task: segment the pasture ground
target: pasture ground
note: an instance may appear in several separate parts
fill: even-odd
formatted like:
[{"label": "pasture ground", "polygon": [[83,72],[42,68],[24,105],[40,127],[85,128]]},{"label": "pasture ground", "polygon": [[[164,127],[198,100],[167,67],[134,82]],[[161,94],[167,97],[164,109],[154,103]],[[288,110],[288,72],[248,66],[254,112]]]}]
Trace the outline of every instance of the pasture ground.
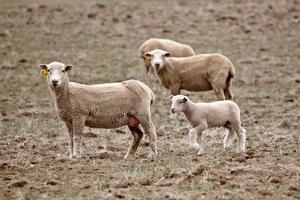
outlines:
[{"label": "pasture ground", "polygon": [[[179,0],[159,1],[107,1],[64,1],[0,0],[0,138],[0,199],[195,199],[300,199],[300,106],[300,55],[299,24],[300,2],[295,0],[268,0],[188,1]],[[235,100],[240,106],[243,125],[247,132],[247,154],[236,154],[233,148],[225,153],[222,149],[222,141],[225,130],[221,128],[208,130],[204,133],[206,154],[199,157],[189,149],[187,135],[190,125],[183,120],[180,125],[170,114],[169,92],[161,86],[155,77],[147,77],[141,62],[137,55],[137,51],[142,42],[151,37],[168,38],[190,44],[199,53],[222,53],[230,58],[234,63],[237,73],[234,83]],[[156,160],[148,159],[149,146],[148,138],[144,138],[135,159],[127,161],[122,159],[132,139],[127,127],[111,130],[85,129],[85,141],[87,148],[80,159],[69,159],[66,129],[55,113],[52,99],[45,81],[39,76],[38,63],[49,63],[55,60],[72,64],[77,68],[70,76],[70,80],[88,84],[120,81],[128,79],[139,79],[148,84],[157,96],[157,100],[152,109],[153,119],[157,128],[159,155]],[[212,92],[198,93],[182,92],[189,95],[192,100],[212,101],[216,99]]]}]

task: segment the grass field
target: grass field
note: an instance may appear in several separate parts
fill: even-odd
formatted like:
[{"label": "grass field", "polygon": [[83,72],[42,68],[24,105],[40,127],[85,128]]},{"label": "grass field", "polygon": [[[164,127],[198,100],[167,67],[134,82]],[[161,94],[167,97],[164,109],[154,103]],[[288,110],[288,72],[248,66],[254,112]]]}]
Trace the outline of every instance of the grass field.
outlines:
[{"label": "grass field", "polygon": [[[147,1],[143,0],[113,1],[104,0],[92,1],[37,1],[29,0],[19,1],[0,0],[0,189],[0,199],[201,199],[300,199],[300,42],[299,38],[300,24],[300,2],[295,0],[267,0],[263,1],[237,0],[219,1],[189,0]],[[168,38],[189,44],[199,53],[221,53],[231,58],[237,72],[233,85],[235,100],[240,106],[243,125],[247,131],[246,154],[236,154],[233,148],[225,152],[222,148],[222,140],[225,130],[221,128],[208,130],[204,133],[206,154],[199,156],[189,149],[187,134],[190,126],[185,120],[180,125],[170,114],[169,91],[159,84],[155,76],[146,76],[145,70],[137,52],[140,45],[149,37]],[[87,84],[113,82],[129,79],[138,79],[146,83],[154,92],[157,98],[156,102],[152,107],[152,116],[157,129],[159,156],[154,160],[148,158],[149,146],[148,137],[144,138],[135,159],[127,160],[122,159],[132,139],[127,127],[109,130],[85,128],[85,141],[87,148],[81,157],[76,159],[68,159],[67,131],[62,121],[56,116],[53,102],[46,81],[39,76],[38,63],[49,63],[55,60],[75,65],[76,69],[69,76],[70,80]],[[212,101],[216,99],[213,92],[192,93],[184,91],[194,101]]]}]

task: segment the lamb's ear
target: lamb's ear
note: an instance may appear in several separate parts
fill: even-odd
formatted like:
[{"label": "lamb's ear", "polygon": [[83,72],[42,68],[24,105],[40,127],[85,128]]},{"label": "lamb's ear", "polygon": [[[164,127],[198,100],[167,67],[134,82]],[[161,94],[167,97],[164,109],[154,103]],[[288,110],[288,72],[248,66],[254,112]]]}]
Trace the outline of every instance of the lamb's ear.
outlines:
[{"label": "lamb's ear", "polygon": [[163,54],[165,55],[163,56],[167,57],[171,57],[173,55],[171,53],[167,52]]},{"label": "lamb's ear", "polygon": [[174,96],[172,95],[171,95],[170,94],[169,98],[171,101]]},{"label": "lamb's ear", "polygon": [[66,64],[68,65],[65,65],[64,70],[67,71],[65,72],[70,71],[74,69],[74,66],[72,65]]},{"label": "lamb's ear", "polygon": [[187,98],[185,96],[183,99],[183,102],[186,102],[187,100]]},{"label": "lamb's ear", "polygon": [[46,64],[40,64],[39,67],[41,69],[43,69],[47,70],[48,68]]}]

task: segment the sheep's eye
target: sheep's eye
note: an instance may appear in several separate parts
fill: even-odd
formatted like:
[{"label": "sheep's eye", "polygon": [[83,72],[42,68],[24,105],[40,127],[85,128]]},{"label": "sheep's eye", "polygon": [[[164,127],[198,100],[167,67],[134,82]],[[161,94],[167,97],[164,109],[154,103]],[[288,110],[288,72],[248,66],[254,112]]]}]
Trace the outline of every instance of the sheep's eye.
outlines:
[{"label": "sheep's eye", "polygon": [[62,70],[63,74],[65,71],[66,70]]},{"label": "sheep's eye", "polygon": [[51,72],[49,71],[51,70],[47,69],[48,72]]},{"label": "sheep's eye", "polygon": [[181,104],[185,102],[185,101],[186,100],[182,100],[178,102]]}]

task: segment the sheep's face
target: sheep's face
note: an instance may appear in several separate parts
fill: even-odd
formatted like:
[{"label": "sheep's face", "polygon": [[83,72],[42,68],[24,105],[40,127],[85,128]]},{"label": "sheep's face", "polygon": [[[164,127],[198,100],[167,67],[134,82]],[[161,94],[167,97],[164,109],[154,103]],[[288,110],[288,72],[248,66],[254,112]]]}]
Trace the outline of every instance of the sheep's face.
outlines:
[{"label": "sheep's face", "polygon": [[48,84],[52,89],[54,89],[58,88],[69,80],[68,79],[66,72],[72,70],[74,66],[70,65],[66,65],[62,63],[57,62],[53,62],[49,64],[41,64],[40,66],[41,72],[43,71],[44,76],[46,76]]},{"label": "sheep's face", "polygon": [[143,55],[144,61],[150,63],[152,68],[154,68],[156,70],[161,70],[165,65],[165,58],[171,56],[171,53],[164,51],[160,49],[155,49],[155,50],[148,52],[147,52]]},{"label": "sheep's face", "polygon": [[187,97],[183,95],[177,95],[175,96],[171,96],[170,99],[172,100],[171,111],[173,113],[179,113],[184,111],[186,102],[188,101],[188,97]]}]

